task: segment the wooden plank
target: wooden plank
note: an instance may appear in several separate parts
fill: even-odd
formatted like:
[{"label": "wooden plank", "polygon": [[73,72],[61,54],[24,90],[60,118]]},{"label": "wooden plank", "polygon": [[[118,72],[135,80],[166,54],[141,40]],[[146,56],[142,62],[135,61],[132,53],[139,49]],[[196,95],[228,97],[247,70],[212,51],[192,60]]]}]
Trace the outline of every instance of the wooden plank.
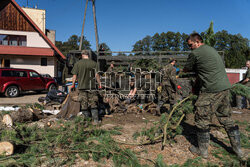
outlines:
[{"label": "wooden plank", "polygon": [[8,4],[4,6],[1,3],[0,10],[0,29],[6,30],[21,31],[28,31],[35,32],[35,30],[31,24],[25,16],[17,9],[11,1],[10,0]]}]

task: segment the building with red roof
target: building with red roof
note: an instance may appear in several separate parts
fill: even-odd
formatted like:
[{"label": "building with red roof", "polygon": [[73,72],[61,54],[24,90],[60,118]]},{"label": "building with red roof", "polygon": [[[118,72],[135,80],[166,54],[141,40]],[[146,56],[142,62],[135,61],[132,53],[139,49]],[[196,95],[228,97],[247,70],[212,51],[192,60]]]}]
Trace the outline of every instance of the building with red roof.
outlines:
[{"label": "building with red roof", "polygon": [[[29,15],[24,11],[29,11],[29,9],[24,9],[19,6],[14,0],[1,0],[0,3],[0,63],[1,67],[24,68],[36,70],[40,73],[45,74],[49,74],[54,77],[61,77],[61,72],[63,68],[65,56],[61,53],[55,45],[54,42],[49,39],[49,34],[46,33],[51,31],[45,31],[45,25],[44,23],[42,27],[37,25],[38,22],[30,17],[30,12]],[[45,23],[45,16],[43,18]]]}]

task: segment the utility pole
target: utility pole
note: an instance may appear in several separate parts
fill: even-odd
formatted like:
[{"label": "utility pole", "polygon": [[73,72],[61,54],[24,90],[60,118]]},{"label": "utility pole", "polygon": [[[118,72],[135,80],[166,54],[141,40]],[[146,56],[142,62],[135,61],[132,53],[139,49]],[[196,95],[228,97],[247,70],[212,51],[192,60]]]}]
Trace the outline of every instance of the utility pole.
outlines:
[{"label": "utility pole", "polygon": [[[95,4],[95,0],[89,0],[92,1],[92,8],[94,21],[95,31],[96,46],[96,50],[98,53],[99,47],[99,40],[97,27],[96,14]],[[79,48],[80,52],[82,50],[82,46],[84,30],[85,21],[86,17],[87,7],[89,1],[87,0],[86,1],[84,13],[84,17],[83,22],[81,35]]]},{"label": "utility pole", "polygon": [[95,4],[95,0],[92,0],[92,5],[93,13],[94,21],[95,31],[96,45],[96,50],[98,53],[99,49],[99,40],[97,27],[96,14]]}]

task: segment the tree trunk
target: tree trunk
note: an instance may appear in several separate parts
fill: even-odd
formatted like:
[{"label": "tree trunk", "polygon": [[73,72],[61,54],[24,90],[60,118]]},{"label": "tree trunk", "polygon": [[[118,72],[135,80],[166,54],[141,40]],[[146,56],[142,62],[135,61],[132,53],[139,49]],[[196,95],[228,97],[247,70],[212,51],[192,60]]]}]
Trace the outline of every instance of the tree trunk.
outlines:
[{"label": "tree trunk", "polygon": [[4,115],[2,121],[5,125],[9,127],[13,126],[13,124],[17,122],[22,123],[32,121],[34,121],[44,118],[43,114],[38,110],[33,109],[29,108],[30,109],[20,109],[17,111],[15,111],[9,114]]}]

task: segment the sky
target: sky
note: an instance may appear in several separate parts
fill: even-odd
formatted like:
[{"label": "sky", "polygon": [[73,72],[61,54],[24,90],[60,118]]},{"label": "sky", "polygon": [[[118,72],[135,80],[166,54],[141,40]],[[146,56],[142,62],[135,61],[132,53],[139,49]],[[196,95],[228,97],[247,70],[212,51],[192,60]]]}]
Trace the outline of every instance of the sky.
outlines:
[{"label": "sky", "polygon": [[[214,22],[214,32],[225,30],[232,34],[236,34],[240,33],[243,37],[250,39],[250,0],[96,0],[96,14],[99,39],[99,43],[105,42],[109,46],[112,51],[131,51],[135,43],[148,35],[152,36],[156,33],[159,33],[171,31],[189,34],[195,31],[200,33],[204,31],[208,28],[211,21]],[[28,7],[33,7],[37,5],[39,9],[46,9],[46,29],[56,30],[56,41],[67,41],[72,34],[81,35],[84,12],[86,0],[28,0]],[[85,24],[84,35],[91,44],[91,49],[96,50],[95,41],[94,24],[92,10],[92,3],[89,2]],[[22,7],[27,5],[27,0],[15,0]]]}]

